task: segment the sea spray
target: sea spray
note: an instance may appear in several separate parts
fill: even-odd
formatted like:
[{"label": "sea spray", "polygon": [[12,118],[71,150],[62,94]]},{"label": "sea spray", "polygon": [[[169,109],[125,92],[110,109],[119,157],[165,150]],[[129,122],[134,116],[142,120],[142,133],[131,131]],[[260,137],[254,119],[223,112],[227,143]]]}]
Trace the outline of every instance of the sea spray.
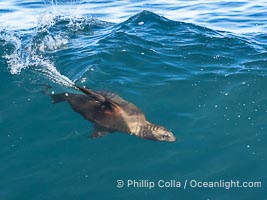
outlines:
[{"label": "sea spray", "polygon": [[1,32],[0,35],[0,40],[3,40],[5,44],[4,44],[6,48],[5,47],[6,52],[5,53],[2,57],[7,60],[8,68],[11,74],[19,74],[23,68],[24,70],[25,66],[25,62],[23,62],[22,56],[23,58],[22,51],[22,44],[20,38],[18,37],[13,33]]},{"label": "sea spray", "polygon": [[14,33],[10,31],[4,33],[0,33],[0,40],[3,40],[6,48],[10,50],[5,52],[2,56],[6,61],[8,66],[8,70],[11,74],[15,75],[19,75],[22,70],[28,69],[32,71],[38,72],[42,74],[53,82],[68,87],[73,87],[74,82],[64,75],[61,74],[52,61],[45,57],[38,52],[57,50],[68,43],[67,37],[62,36],[59,34],[55,36],[46,35],[44,40],[39,43],[33,40],[26,44],[22,43],[24,42],[22,38],[24,36],[19,36]]}]

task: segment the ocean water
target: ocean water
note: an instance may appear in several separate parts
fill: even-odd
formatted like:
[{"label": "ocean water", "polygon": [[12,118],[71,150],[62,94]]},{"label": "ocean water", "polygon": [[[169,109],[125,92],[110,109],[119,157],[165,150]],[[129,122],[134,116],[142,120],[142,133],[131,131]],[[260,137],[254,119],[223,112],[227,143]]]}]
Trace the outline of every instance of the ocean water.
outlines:
[{"label": "ocean water", "polygon": [[[113,1],[62,1],[13,0],[0,2],[0,89],[1,93],[0,126],[0,200],[53,199],[182,199],[220,200],[229,199],[267,199],[267,151],[266,147],[267,137],[267,35],[267,3],[262,1],[203,1],[199,0],[187,1],[137,1],[133,0]],[[165,126],[175,134],[177,141],[172,143],[151,141],[120,133],[116,133],[94,140],[88,138],[93,129],[92,124],[73,111],[67,103],[52,104],[50,98],[42,94],[42,84],[51,85],[54,92],[77,92],[72,88],[73,82],[97,90],[107,90],[115,93],[138,106],[146,115],[149,121]],[[215,182],[220,182],[220,186],[211,186]],[[237,188],[237,180],[241,184]]]}]

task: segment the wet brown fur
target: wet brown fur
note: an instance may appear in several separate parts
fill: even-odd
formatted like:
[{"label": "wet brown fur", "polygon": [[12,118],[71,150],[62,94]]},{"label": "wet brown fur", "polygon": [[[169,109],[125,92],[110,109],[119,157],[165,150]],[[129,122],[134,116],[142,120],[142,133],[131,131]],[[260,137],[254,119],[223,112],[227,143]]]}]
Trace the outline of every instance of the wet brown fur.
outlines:
[{"label": "wet brown fur", "polygon": [[138,137],[154,140],[169,141],[175,141],[175,138],[172,133],[167,130],[163,127],[156,125],[152,124],[146,120],[144,113],[133,104],[127,101],[115,94],[107,92],[96,92],[92,90],[78,86],[74,86],[79,90],[85,94],[62,93],[58,94],[49,94],[55,104],[56,103],[66,101],[70,104],[74,111],[78,112],[86,119],[94,123],[95,130],[91,136],[92,138],[96,138],[112,132],[123,132],[136,135]]}]

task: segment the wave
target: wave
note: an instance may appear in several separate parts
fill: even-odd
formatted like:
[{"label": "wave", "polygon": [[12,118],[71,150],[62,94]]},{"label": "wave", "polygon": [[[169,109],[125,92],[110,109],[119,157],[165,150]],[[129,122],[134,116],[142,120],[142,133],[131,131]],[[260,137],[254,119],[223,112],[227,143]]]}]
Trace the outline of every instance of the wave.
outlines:
[{"label": "wave", "polygon": [[[38,76],[48,77],[51,81],[70,88],[76,81],[84,77],[88,71],[92,71],[92,65],[101,64],[105,58],[110,58],[118,56],[118,52],[123,52],[130,53],[132,58],[138,60],[149,59],[152,65],[155,60],[161,61],[163,65],[168,66],[181,72],[176,78],[186,77],[198,74],[213,73],[220,75],[226,75],[253,70],[252,65],[257,65],[257,70],[262,69],[261,75],[266,73],[262,66],[266,63],[264,55],[267,47],[257,40],[253,41],[249,38],[244,36],[238,36],[232,33],[213,30],[193,24],[169,20],[169,19],[148,11],[143,11],[118,24],[101,21],[95,18],[89,17],[58,16],[50,14],[45,14],[37,27],[26,30],[19,30],[13,31],[1,30],[0,35],[0,55],[6,62],[7,68],[11,74],[19,75],[24,70],[29,70],[34,72]],[[117,59],[113,64],[121,67]],[[165,77],[174,77],[169,74]],[[142,70],[138,72],[142,75]]]}]

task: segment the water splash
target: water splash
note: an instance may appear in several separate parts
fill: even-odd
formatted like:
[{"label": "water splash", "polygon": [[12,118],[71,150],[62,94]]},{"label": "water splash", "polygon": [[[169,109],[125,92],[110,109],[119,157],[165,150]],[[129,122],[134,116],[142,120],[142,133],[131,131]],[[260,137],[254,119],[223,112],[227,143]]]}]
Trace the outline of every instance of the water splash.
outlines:
[{"label": "water splash", "polygon": [[39,66],[42,68],[38,68],[38,67],[34,70],[39,71],[46,76],[52,81],[61,85],[63,85],[67,87],[74,87],[75,83],[66,76],[61,74],[54,65],[54,64],[49,61],[44,59],[44,58],[36,56],[33,57],[35,63],[34,64],[35,66]]},{"label": "water splash", "polygon": [[40,45],[39,50],[42,52],[53,51],[58,49],[59,48],[66,46],[68,43],[68,38],[60,35],[50,36],[52,35],[47,35],[43,40]]},{"label": "water splash", "polygon": [[53,12],[45,13],[39,17],[37,26],[35,28],[19,30],[20,31],[6,30],[0,31],[0,40],[4,41],[4,48],[9,50],[0,55],[6,60],[10,74],[19,75],[24,70],[30,70],[36,72],[36,76],[43,75],[55,83],[68,87],[73,87],[74,83],[70,78],[60,73],[59,69],[55,65],[53,55],[59,51],[70,48],[68,46],[73,35],[81,33],[91,34],[90,30],[92,26],[100,26],[101,27],[107,24],[103,22],[88,16],[83,17],[68,15],[56,15],[54,11]]},{"label": "water splash", "polygon": [[[13,34],[3,33],[0,34],[0,39],[4,41],[5,41],[6,45],[7,46],[11,45],[13,50],[14,51],[8,52],[4,55],[2,56],[7,62],[9,70],[11,74],[18,74],[20,73],[22,69],[26,68],[25,62],[22,61],[22,56],[23,58],[22,51],[22,45],[21,41],[18,37]],[[8,49],[7,47],[6,49]]]},{"label": "water splash", "polygon": [[64,75],[61,74],[55,66],[54,63],[47,58],[44,58],[43,55],[39,54],[38,51],[53,50],[57,50],[63,45],[67,43],[67,39],[63,37],[63,38],[58,35],[56,37],[48,36],[45,37],[45,40],[38,45],[31,45],[27,48],[25,48],[25,45],[20,37],[15,35],[14,33],[9,33],[5,32],[5,33],[0,34],[0,39],[5,41],[5,45],[9,51],[2,56],[6,61],[8,65],[8,69],[11,74],[15,75],[19,75],[22,70],[28,69],[40,73],[51,80],[53,82],[68,87],[73,87],[74,82]]}]

